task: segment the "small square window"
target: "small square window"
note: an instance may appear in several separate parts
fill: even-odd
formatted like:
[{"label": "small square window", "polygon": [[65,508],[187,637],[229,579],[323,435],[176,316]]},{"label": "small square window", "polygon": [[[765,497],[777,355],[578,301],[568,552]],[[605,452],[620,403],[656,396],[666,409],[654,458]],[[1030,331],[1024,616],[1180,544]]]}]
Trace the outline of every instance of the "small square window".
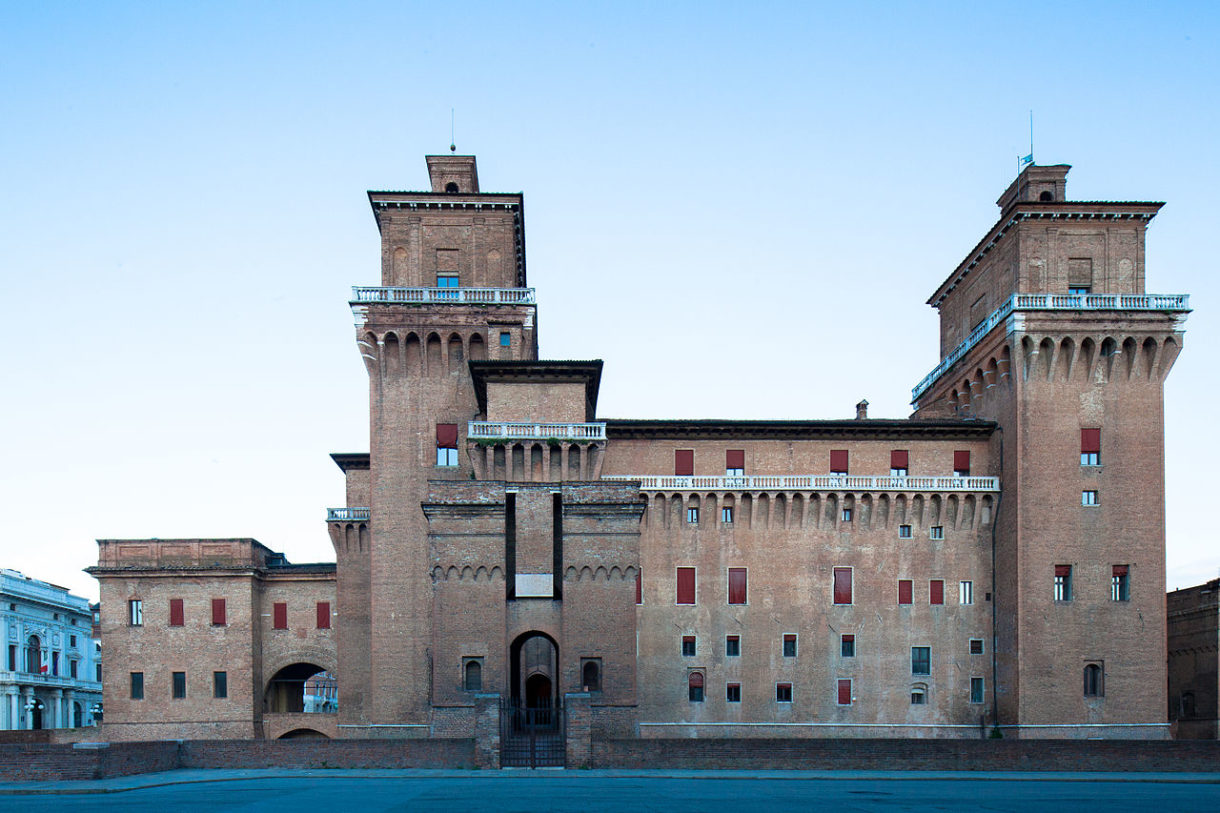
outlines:
[{"label": "small square window", "polygon": [[182,699],[186,697],[186,672],[172,672],[172,697],[175,699]]},{"label": "small square window", "polygon": [[1099,453],[1095,452],[1081,452],[1081,465],[1088,466],[1095,466],[1100,465],[1099,457]]},{"label": "small square window", "polygon": [[1098,491],[1096,490],[1083,490],[1081,494],[1081,502],[1082,506],[1095,506],[1099,504]]},{"label": "small square window", "polygon": [[691,524],[698,524],[698,507],[689,507],[687,510],[687,522]]},{"label": "small square window", "polygon": [[855,657],[855,638],[854,634],[845,634],[841,636],[841,657]]},{"label": "small square window", "polygon": [[902,539],[908,539],[912,538],[912,526],[909,524],[900,524],[898,527],[898,537]]},{"label": "small square window", "polygon": [[780,703],[792,703],[792,683],[777,683],[776,688],[776,701]]},{"label": "small square window", "polygon": [[696,654],[696,636],[682,636],[682,655],[685,657],[694,657]]},{"label": "small square window", "polygon": [[971,605],[974,603],[973,592],[973,585],[972,581],[961,581],[959,584],[959,604],[964,605]]},{"label": "small square window", "polygon": [[911,647],[911,671],[913,675],[930,675],[930,647]]},{"label": "small square window", "polygon": [[740,636],[736,635],[727,635],[725,642],[725,653],[727,657],[736,657],[740,656]]},{"label": "small square window", "polygon": [[796,634],[784,634],[782,637],[782,651],[783,657],[796,657],[797,653],[797,638]]},{"label": "small square window", "polygon": [[852,508],[843,508],[841,514],[841,521],[844,523],[850,523],[852,520]]},{"label": "small square window", "polygon": [[890,473],[890,477],[895,478],[904,478],[908,477],[908,468],[891,468]]},{"label": "small square window", "polygon": [[726,689],[726,701],[730,703],[741,703],[741,687],[739,683],[728,683]]},{"label": "small square window", "polygon": [[980,655],[984,654],[984,643],[983,639],[969,639],[969,653],[972,655]]},{"label": "small square window", "polygon": [[214,671],[213,676],[214,689],[213,696],[217,699],[223,699],[227,698],[227,672],[223,671]]},{"label": "small square window", "polygon": [[975,704],[979,704],[983,703],[985,694],[984,679],[981,677],[972,677],[970,680],[970,703]]},{"label": "small square window", "polygon": [[458,458],[458,450],[449,448],[441,448],[437,448],[436,466],[441,467],[455,467],[459,465]]},{"label": "small square window", "polygon": [[733,507],[730,506],[722,507],[721,518],[722,524],[733,524]]},{"label": "small square window", "polygon": [[929,538],[932,540],[944,540],[944,527],[940,525],[935,525],[929,527]]},{"label": "small square window", "polygon": [[1090,294],[1090,287],[1084,286],[1070,286],[1068,289],[1068,294],[1075,296],[1084,296]]},{"label": "small square window", "polygon": [[507,332],[501,332],[499,335],[499,342],[500,346],[505,347],[511,346],[511,333]]}]

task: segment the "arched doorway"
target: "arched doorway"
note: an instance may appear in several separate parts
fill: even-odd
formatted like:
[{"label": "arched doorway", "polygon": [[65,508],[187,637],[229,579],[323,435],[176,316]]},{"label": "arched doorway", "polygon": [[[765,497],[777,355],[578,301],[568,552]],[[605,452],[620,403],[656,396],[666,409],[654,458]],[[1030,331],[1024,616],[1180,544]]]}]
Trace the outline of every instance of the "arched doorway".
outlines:
[{"label": "arched doorway", "polygon": [[285,667],[276,672],[267,685],[264,701],[264,711],[271,713],[295,713],[337,710],[337,685],[333,678],[327,679],[316,677],[322,675],[331,675],[322,667],[308,662],[298,662]]},{"label": "arched doorway", "polygon": [[518,636],[510,647],[511,678],[510,695],[514,704],[533,709],[546,709],[558,706],[558,646],[552,637],[540,631],[531,631]]},{"label": "arched doorway", "polygon": [[330,739],[327,735],[314,729],[298,728],[289,731],[279,736],[278,739]]},{"label": "arched doorway", "polygon": [[40,640],[36,635],[31,635],[28,639],[26,649],[26,672],[35,674],[40,673],[42,665],[42,658]]}]

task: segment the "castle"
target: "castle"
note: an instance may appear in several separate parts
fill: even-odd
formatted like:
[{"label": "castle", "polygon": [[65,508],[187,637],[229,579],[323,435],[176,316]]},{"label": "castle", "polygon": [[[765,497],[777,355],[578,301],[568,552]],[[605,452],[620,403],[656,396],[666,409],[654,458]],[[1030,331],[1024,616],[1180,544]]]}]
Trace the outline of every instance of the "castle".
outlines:
[{"label": "castle", "polygon": [[[332,456],[346,478],[346,504],[326,514],[336,563],[295,565],[250,539],[101,540],[95,575],[101,584],[106,734],[111,738],[470,737],[489,702],[557,728],[562,710],[577,704],[594,737],[975,737],[991,729],[1015,737],[1167,737],[1163,412],[1163,382],[1181,348],[1187,296],[1145,294],[1144,235],[1160,203],[1070,201],[1066,165],[1026,167],[999,199],[1000,218],[927,300],[940,313],[942,362],[915,387],[910,419],[873,420],[862,401],[851,421],[597,420],[601,362],[538,360],[535,292],[527,285],[522,195],[481,192],[474,156],[428,156],[431,191],[368,193],[382,241],[380,286],[355,288],[356,346],[369,375],[370,451]],[[321,673],[338,700],[311,704],[302,693]]]}]

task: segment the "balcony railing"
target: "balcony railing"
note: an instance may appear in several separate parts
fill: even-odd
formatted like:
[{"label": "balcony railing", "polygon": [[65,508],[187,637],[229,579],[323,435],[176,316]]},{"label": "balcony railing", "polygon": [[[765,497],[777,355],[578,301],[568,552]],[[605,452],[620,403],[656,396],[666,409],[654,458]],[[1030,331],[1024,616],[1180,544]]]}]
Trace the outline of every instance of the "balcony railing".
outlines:
[{"label": "balcony railing", "polygon": [[370,519],[370,508],[366,507],[345,507],[341,508],[327,508],[327,522],[355,521],[366,521]]},{"label": "balcony railing", "polygon": [[535,304],[535,290],[531,288],[462,288],[394,287],[353,287],[352,305],[376,303],[435,304],[487,304],[502,305]]},{"label": "balcony railing", "polygon": [[1099,311],[1106,310],[1155,311],[1176,313],[1189,312],[1189,295],[1143,294],[1064,294],[1029,293],[1013,295],[970,332],[968,337],[944,358],[912,391],[912,403],[916,402],[927,389],[997,325],[1015,311]]},{"label": "balcony railing", "polygon": [[630,481],[639,480],[642,490],[680,491],[687,490],[732,491],[776,491],[797,490],[826,491],[926,491],[949,492],[999,492],[1000,484],[998,477],[931,477],[909,476],[905,477],[838,475],[826,475],[687,476],[618,475],[604,475],[602,480]]},{"label": "balcony railing", "polygon": [[551,440],[606,441],[606,424],[602,422],[582,423],[541,423],[519,422],[495,422],[477,421],[468,423],[468,440],[513,440],[517,439],[540,440]]}]

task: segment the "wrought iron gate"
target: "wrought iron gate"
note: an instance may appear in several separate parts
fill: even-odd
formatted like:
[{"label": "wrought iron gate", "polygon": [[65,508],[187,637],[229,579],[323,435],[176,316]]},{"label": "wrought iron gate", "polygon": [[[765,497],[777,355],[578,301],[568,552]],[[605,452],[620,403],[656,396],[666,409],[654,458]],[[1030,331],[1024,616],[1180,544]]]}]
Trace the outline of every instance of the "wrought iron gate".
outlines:
[{"label": "wrought iron gate", "polygon": [[566,758],[564,711],[561,705],[536,708],[525,707],[511,700],[502,700],[500,707],[500,762],[502,767],[564,767]]}]

